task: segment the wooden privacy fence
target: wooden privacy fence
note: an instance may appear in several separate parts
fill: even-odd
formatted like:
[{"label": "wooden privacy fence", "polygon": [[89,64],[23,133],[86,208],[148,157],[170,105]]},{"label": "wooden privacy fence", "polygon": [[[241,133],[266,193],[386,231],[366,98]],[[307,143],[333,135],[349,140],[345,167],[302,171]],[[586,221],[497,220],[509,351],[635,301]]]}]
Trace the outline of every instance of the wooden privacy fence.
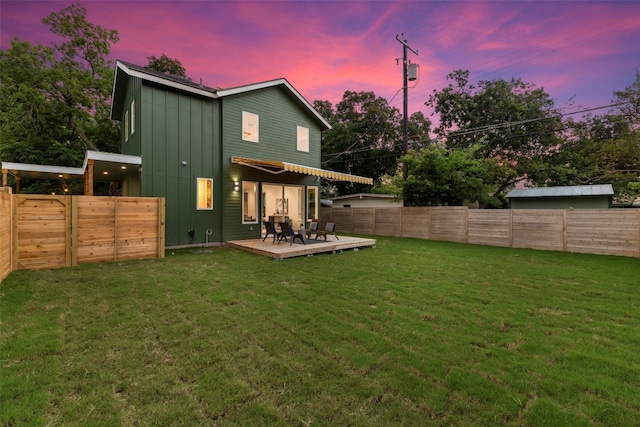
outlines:
[{"label": "wooden privacy fence", "polygon": [[417,238],[496,246],[550,250],[640,257],[640,209],[546,210],[483,210],[464,207],[404,207],[400,208],[322,208],[320,217],[324,220],[335,222],[338,232]]},{"label": "wooden privacy fence", "polygon": [[[83,264],[134,259],[164,257],[165,215],[164,198],[114,197],[27,195],[21,194],[10,195],[10,209],[5,208],[7,193],[2,193],[0,232],[2,238],[0,270],[4,279],[8,257],[10,270],[53,268]],[[9,257],[5,248],[6,241],[10,241]]]}]

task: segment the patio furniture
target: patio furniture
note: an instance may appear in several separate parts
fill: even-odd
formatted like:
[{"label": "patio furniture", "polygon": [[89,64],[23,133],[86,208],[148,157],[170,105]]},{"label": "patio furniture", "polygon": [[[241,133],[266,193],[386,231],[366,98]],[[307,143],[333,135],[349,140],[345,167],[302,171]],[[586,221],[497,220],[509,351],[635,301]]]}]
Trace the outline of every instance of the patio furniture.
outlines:
[{"label": "patio furniture", "polygon": [[263,221],[266,231],[263,241],[264,242],[266,238],[270,235],[273,235],[273,243],[275,243],[276,239],[280,237],[281,235],[282,234],[276,231],[274,223],[267,221]]},{"label": "patio furniture", "polygon": [[329,222],[326,225],[324,230],[317,230],[315,239],[317,240],[319,236],[320,237],[324,237],[325,241],[327,240],[327,235],[329,234],[333,234],[336,238],[338,241],[339,239],[335,232],[335,223]]},{"label": "patio furniture", "polygon": [[[287,222],[280,222],[279,224],[281,231],[281,235],[278,241],[279,244],[283,240],[288,241],[292,245],[296,238],[299,238],[303,244],[306,244],[305,239],[304,231],[304,227],[301,227],[301,230],[299,232],[295,232],[291,225]],[[290,236],[291,240],[288,239]]]},{"label": "patio furniture", "polygon": [[306,230],[306,238],[309,239],[310,239],[312,234],[316,234],[317,236],[318,226],[318,222],[316,221],[312,221],[310,224],[309,228],[310,229]]}]

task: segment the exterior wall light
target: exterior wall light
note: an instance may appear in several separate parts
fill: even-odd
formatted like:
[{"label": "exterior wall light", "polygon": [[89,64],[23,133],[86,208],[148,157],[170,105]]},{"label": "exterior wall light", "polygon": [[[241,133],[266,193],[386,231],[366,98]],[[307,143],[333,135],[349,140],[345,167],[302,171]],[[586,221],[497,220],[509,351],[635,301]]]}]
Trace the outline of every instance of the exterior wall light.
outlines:
[{"label": "exterior wall light", "polygon": [[235,192],[238,192],[239,190],[239,183],[238,181],[234,181],[234,187],[233,187]]}]

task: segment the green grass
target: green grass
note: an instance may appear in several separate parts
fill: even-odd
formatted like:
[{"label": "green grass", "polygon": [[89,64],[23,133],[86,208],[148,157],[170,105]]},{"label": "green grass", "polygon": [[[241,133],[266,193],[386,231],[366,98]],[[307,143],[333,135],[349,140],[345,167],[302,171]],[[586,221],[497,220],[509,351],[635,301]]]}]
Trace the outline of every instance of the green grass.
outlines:
[{"label": "green grass", "polygon": [[166,259],[103,264],[48,271],[16,271],[0,285],[1,346],[0,425],[107,425],[170,425],[459,426],[640,426],[640,263],[639,259],[488,247],[408,239],[378,238],[377,248],[277,261],[228,248],[169,252]]}]

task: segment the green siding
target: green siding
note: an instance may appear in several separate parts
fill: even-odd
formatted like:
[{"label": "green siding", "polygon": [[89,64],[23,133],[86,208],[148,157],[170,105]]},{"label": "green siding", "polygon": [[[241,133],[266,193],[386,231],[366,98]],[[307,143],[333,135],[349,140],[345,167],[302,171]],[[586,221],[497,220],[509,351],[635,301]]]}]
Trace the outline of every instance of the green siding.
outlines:
[{"label": "green siding", "polygon": [[[213,211],[196,209],[196,177],[215,178],[214,173],[216,169],[213,164],[220,159],[216,155],[213,121],[214,109],[213,100],[182,93],[146,83],[142,88],[141,116],[142,120],[141,154],[143,158],[142,193],[146,196],[166,196],[166,245],[171,246],[205,242],[207,228],[213,232],[208,241],[221,241],[221,233],[220,206],[215,204]],[[191,241],[188,232],[192,228],[195,232],[195,238]],[[219,191],[216,187],[217,183],[214,178],[214,193]]]},{"label": "green siding", "polygon": [[[262,183],[275,183],[295,185],[319,185],[315,177],[293,173],[272,174],[244,166],[232,164],[230,159],[235,156],[267,160],[284,161],[320,168],[321,130],[319,120],[304,108],[280,86],[222,98],[221,103],[224,113],[222,120],[222,137],[224,142],[222,153],[222,168],[223,220],[224,224],[223,241],[241,239],[256,238],[260,236],[261,229],[260,225],[242,224],[242,192],[233,192],[233,181],[254,181]],[[259,143],[242,140],[242,111],[250,112],[259,115]],[[297,125],[309,128],[309,153],[297,151]]]},{"label": "green siding", "polygon": [[[238,156],[260,159],[285,161],[320,168],[321,130],[323,125],[297,98],[281,85],[225,97],[219,100],[202,97],[130,76],[120,81],[119,98],[124,104],[115,109],[122,120],[135,98],[136,114],[135,132],[125,143],[123,123],[121,135],[122,153],[141,156],[143,163],[141,174],[126,183],[127,191],[134,191],[143,196],[160,196],[166,198],[166,245],[171,246],[205,243],[207,229],[214,231],[208,240],[214,242],[260,237],[262,224],[242,224],[242,192],[233,191],[233,180],[305,186],[318,186],[318,178],[294,173],[271,174],[231,163],[231,157]],[[198,177],[213,178],[213,211],[196,210],[196,181]],[[242,110],[259,115],[260,143],[242,141]],[[309,127],[309,153],[297,151],[297,126]],[[191,241],[187,231],[194,228],[195,238]]]}]

